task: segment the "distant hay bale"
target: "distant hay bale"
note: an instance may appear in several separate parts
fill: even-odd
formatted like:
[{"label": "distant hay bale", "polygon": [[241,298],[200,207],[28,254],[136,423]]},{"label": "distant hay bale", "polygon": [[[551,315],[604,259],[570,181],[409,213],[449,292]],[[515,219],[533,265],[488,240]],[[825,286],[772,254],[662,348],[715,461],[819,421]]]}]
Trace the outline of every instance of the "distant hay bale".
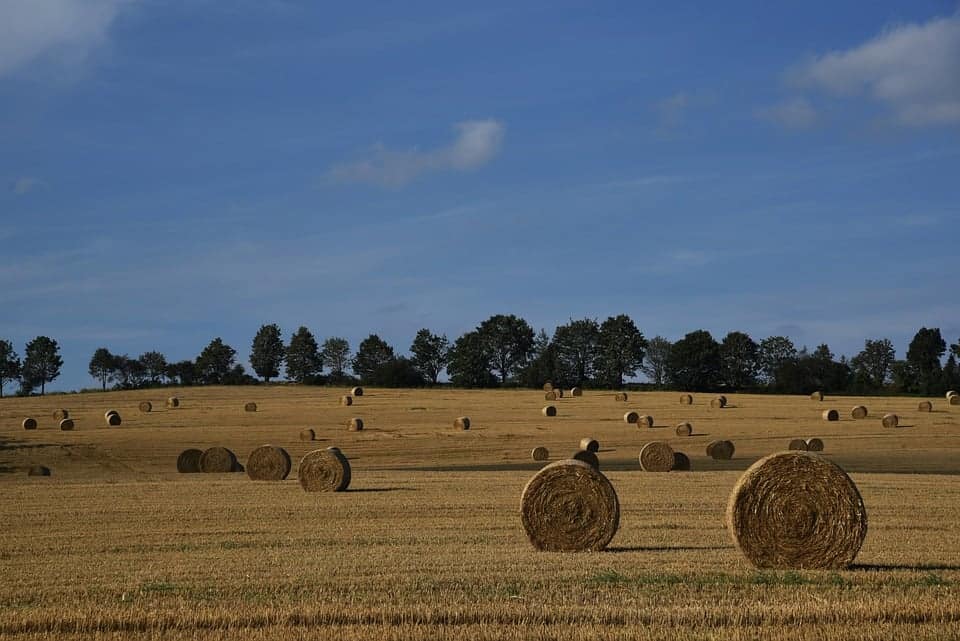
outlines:
[{"label": "distant hay bale", "polygon": [[798,438],[790,440],[788,447],[788,450],[795,451],[807,451],[808,447],[807,442],[803,439]]},{"label": "distant hay bale", "polygon": [[364,428],[364,422],[362,418],[358,417],[353,417],[347,421],[347,426],[349,431],[362,431]]},{"label": "distant hay bale", "polygon": [[341,397],[340,401],[340,405],[345,406],[351,406],[353,403],[353,397],[349,395],[345,395]]},{"label": "distant hay bale", "polygon": [[824,399],[824,395],[822,391],[814,391],[810,396],[811,400],[818,401],[823,401]]},{"label": "distant hay bale", "polygon": [[933,405],[931,401],[921,401],[918,405],[918,411],[923,412],[933,412]]},{"label": "distant hay bale", "polygon": [[574,453],[570,458],[572,460],[580,461],[589,465],[595,469],[599,470],[600,464],[596,453],[586,450],[581,449]]},{"label": "distant hay bale", "polygon": [[118,411],[114,409],[110,409],[104,412],[104,418],[108,420],[111,415],[119,415]]},{"label": "distant hay bale", "polygon": [[862,405],[858,405],[851,410],[851,414],[854,419],[865,419],[868,415],[868,411],[866,407]]},{"label": "distant hay bale", "polygon": [[615,394],[615,401],[620,402],[624,402],[628,401],[628,394],[624,392],[620,392]]},{"label": "distant hay bale", "polygon": [[946,392],[945,396],[948,401],[951,397],[957,396],[960,396],[957,391],[953,390],[950,390]]},{"label": "distant hay bale", "polygon": [[260,481],[278,481],[286,479],[292,467],[290,456],[284,448],[267,444],[259,447],[249,454],[246,465],[246,473],[251,480]]},{"label": "distant hay bale", "polygon": [[454,428],[462,430],[469,430],[471,425],[470,417],[462,416],[457,418],[454,422]]},{"label": "distant hay bale", "polygon": [[51,470],[49,467],[42,465],[32,465],[28,468],[27,475],[30,476],[51,476]]},{"label": "distant hay bale", "polygon": [[897,427],[899,423],[899,419],[898,415],[892,413],[888,413],[883,416],[881,421],[883,427],[888,428],[893,428]]},{"label": "distant hay bale", "polygon": [[691,462],[688,456],[681,452],[674,452],[674,463],[672,471],[691,471]]},{"label": "distant hay bale", "polygon": [[547,391],[544,396],[546,401],[553,401],[557,400],[557,395],[555,391]]},{"label": "distant hay bale", "polygon": [[60,420],[59,425],[60,430],[65,431],[69,431],[74,429],[75,425],[73,420],[69,418],[64,419]]},{"label": "distant hay bale", "polygon": [[550,417],[555,417],[557,414],[557,410],[555,406],[551,405],[548,405],[542,408],[542,412],[543,416]]},{"label": "distant hay bale", "polygon": [[180,400],[176,396],[167,398],[165,403],[166,407],[172,409],[179,408],[180,404]]},{"label": "distant hay bale", "polygon": [[235,471],[238,465],[238,462],[235,455],[231,450],[218,446],[206,449],[202,454],[199,461],[201,473],[227,473]]},{"label": "distant hay bale", "polygon": [[707,445],[706,454],[715,460],[730,460],[735,452],[735,446],[730,440],[716,440]]},{"label": "distant hay bale", "polygon": [[200,460],[203,454],[202,450],[194,448],[183,450],[178,457],[176,466],[179,473],[201,473],[201,469]]},{"label": "distant hay bale", "polygon": [[640,417],[639,413],[635,411],[629,411],[624,414],[623,418],[624,422],[630,424],[634,424],[638,422]]},{"label": "distant hay bale", "polygon": [[359,387],[353,387],[351,390],[351,396],[359,397],[364,395],[364,391],[363,388],[358,386]]},{"label": "distant hay bale", "polygon": [[37,429],[38,424],[36,420],[32,417],[28,417],[23,419],[22,426],[24,430],[33,430]]},{"label": "distant hay bale", "polygon": [[257,403],[253,402],[247,402],[244,406],[244,411],[247,412],[257,412],[258,408]]},{"label": "distant hay bale", "polygon": [[811,438],[806,441],[807,446],[807,450],[811,452],[822,452],[824,448],[824,444],[822,440],[818,438]]},{"label": "distant hay bale", "polygon": [[113,412],[114,413],[109,413],[105,416],[105,420],[108,426],[113,427],[120,426],[122,422],[121,415],[120,417],[119,413]]},{"label": "distant hay bale", "polygon": [[311,441],[315,440],[316,436],[315,431],[311,428],[307,428],[300,431],[299,438],[302,441]]},{"label": "distant hay bale", "polygon": [[299,464],[298,473],[299,481],[305,492],[339,492],[347,489],[351,480],[351,468],[348,460],[338,448],[331,447],[313,451],[305,455]]},{"label": "distant hay bale", "polygon": [[649,472],[668,472],[672,470],[675,462],[674,451],[665,441],[653,441],[644,445],[641,450],[639,456],[639,462],[642,470]]},{"label": "distant hay bale", "polygon": [[953,406],[960,405],[960,395],[954,394],[956,395],[950,396],[947,400],[947,404],[951,406]]},{"label": "distant hay bale", "polygon": [[693,405],[693,396],[689,394],[682,394],[680,397],[680,404],[685,405]]},{"label": "distant hay bale", "polygon": [[864,504],[856,485],[838,465],[820,456],[804,452],[782,452],[760,459],[743,474],[730,495],[726,515],[726,524],[736,546],[753,565],[759,568],[792,569],[841,569],[850,565],[859,551],[867,532],[867,516]]},{"label": "distant hay bale", "polygon": [[607,478],[590,464],[575,460],[564,460],[547,465],[528,481],[522,492],[520,510],[523,527],[531,543],[537,550],[555,552],[601,551],[609,544],[619,528],[619,503],[615,490]]},{"label": "distant hay bale", "polygon": [[693,431],[692,425],[688,422],[682,422],[676,425],[675,431],[677,436],[687,437],[692,435]]},{"label": "distant hay bale", "polygon": [[726,405],[726,401],[721,399],[721,397],[717,397],[710,400],[710,408],[724,408]]},{"label": "distant hay bale", "polygon": [[551,382],[545,382],[542,388],[544,392],[549,392],[553,391],[553,386]]},{"label": "distant hay bale", "polygon": [[579,387],[573,387],[570,391],[571,396],[574,397],[578,397],[582,396],[582,389]]},{"label": "distant hay bale", "polygon": [[643,427],[650,428],[654,427],[654,420],[652,416],[648,415],[642,415],[638,417],[637,423],[638,427]]},{"label": "distant hay bale", "polygon": [[822,411],[822,416],[823,420],[828,421],[839,421],[839,411],[835,409],[830,409]]},{"label": "distant hay bale", "polygon": [[599,451],[599,442],[594,439],[589,437],[581,438],[580,445],[580,449],[595,453]]},{"label": "distant hay bale", "polygon": [[547,448],[542,446],[534,447],[531,453],[531,456],[534,461],[545,461],[549,459],[549,452]]},{"label": "distant hay bale", "polygon": [[152,410],[152,403],[149,401],[143,401],[139,403],[138,408],[141,413],[150,413]]},{"label": "distant hay bale", "polygon": [[564,392],[562,388],[556,387],[558,388],[554,388],[553,392],[556,394],[556,398],[559,399],[564,397]]},{"label": "distant hay bale", "polygon": [[53,420],[60,421],[69,418],[69,410],[61,408],[57,409],[53,412]]}]

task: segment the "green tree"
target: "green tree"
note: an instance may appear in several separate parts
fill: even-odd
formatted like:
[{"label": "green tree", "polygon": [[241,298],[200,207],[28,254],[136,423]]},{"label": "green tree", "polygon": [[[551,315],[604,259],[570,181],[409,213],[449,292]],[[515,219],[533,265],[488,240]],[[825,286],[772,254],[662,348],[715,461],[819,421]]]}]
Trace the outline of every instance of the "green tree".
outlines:
[{"label": "green tree", "polygon": [[177,381],[179,385],[188,386],[193,385],[197,377],[197,368],[195,363],[190,360],[184,360],[178,362],[172,363],[167,366],[165,374],[169,381]]},{"label": "green tree", "polygon": [[3,388],[7,383],[15,381],[19,379],[21,370],[21,363],[18,356],[15,351],[11,342],[4,340],[0,340],[0,398],[3,398]]},{"label": "green tree", "polygon": [[597,371],[600,354],[600,327],[595,319],[572,320],[567,324],[556,328],[553,341],[556,348],[560,384],[566,386],[579,386],[593,380]]},{"label": "green tree", "polygon": [[682,339],[673,344],[667,366],[667,377],[677,389],[699,391],[713,389],[720,383],[721,361],[720,346],[707,330],[697,330],[688,334]]},{"label": "green tree", "polygon": [[403,357],[397,357],[385,362],[378,366],[366,380],[368,384],[379,387],[418,387],[424,385],[425,379],[410,359]]},{"label": "green tree", "polygon": [[667,383],[667,368],[673,344],[667,339],[661,336],[657,336],[648,341],[644,362],[641,366],[641,370],[655,387],[661,388]]},{"label": "green tree", "polygon": [[605,385],[615,388],[622,387],[624,377],[634,376],[643,363],[647,341],[628,315],[622,314],[614,317],[608,317],[599,327],[599,344],[598,367],[601,380]]},{"label": "green tree", "polygon": [[535,337],[530,357],[526,365],[520,373],[519,379],[521,386],[539,388],[545,383],[559,381],[559,376],[557,364],[556,348],[546,331],[542,328]]},{"label": "green tree", "polygon": [[92,377],[101,382],[102,390],[105,391],[107,382],[113,375],[118,367],[118,359],[106,347],[101,347],[96,349],[90,361],[88,368],[88,372]]},{"label": "green tree", "polygon": [[411,360],[413,365],[420,373],[424,379],[436,385],[440,373],[447,364],[449,355],[449,342],[446,335],[433,335],[429,329],[423,328],[418,331],[410,347],[410,351],[413,356]]},{"label": "green tree", "polygon": [[735,390],[748,389],[755,385],[758,365],[759,345],[746,333],[731,330],[724,338],[720,345],[721,367],[721,381],[725,386]]},{"label": "green tree", "polygon": [[491,360],[487,349],[487,345],[477,330],[466,333],[457,339],[450,350],[447,371],[453,384],[462,387],[491,387],[496,385],[497,380],[491,371]]},{"label": "green tree", "polygon": [[302,383],[320,374],[322,370],[323,362],[316,339],[307,327],[301,326],[291,337],[286,352],[286,374],[289,379],[298,383]]},{"label": "green tree", "polygon": [[199,380],[205,384],[224,384],[226,379],[231,373],[235,365],[236,350],[223,342],[221,338],[217,337],[206,346],[196,360],[196,369]]},{"label": "green tree", "polygon": [[22,378],[32,387],[40,386],[41,395],[45,395],[45,385],[58,377],[63,363],[57,341],[45,336],[38,336],[26,345],[25,356],[22,367]]},{"label": "green tree", "polygon": [[874,340],[866,339],[862,350],[852,358],[850,364],[856,379],[865,389],[860,391],[873,391],[882,389],[889,379],[891,372],[891,367],[895,359],[895,350],[891,341],[886,338]]},{"label": "green tree", "polygon": [[168,365],[165,357],[160,351],[150,351],[142,354],[137,358],[144,372],[146,378],[154,385],[159,385],[166,374]]},{"label": "green tree", "polygon": [[777,381],[777,373],[785,363],[795,360],[798,354],[793,342],[786,336],[771,336],[762,340],[759,346],[758,361],[760,371],[765,382],[770,385],[775,385]]},{"label": "green tree", "polygon": [[325,340],[321,353],[322,357],[322,361],[331,371],[331,377],[336,380],[344,379],[346,375],[345,370],[350,361],[350,347],[347,339],[339,337],[332,337]]},{"label": "green tree", "polygon": [[253,340],[250,356],[250,363],[256,373],[268,383],[270,379],[278,376],[285,357],[285,349],[280,328],[277,324],[261,325]]},{"label": "green tree", "polygon": [[958,369],[957,359],[952,352],[948,357],[942,373],[943,379],[943,388],[950,390],[957,390],[960,386],[960,369]]},{"label": "green tree", "polygon": [[116,367],[112,376],[117,388],[124,390],[138,389],[144,386],[147,379],[146,369],[138,359],[130,358],[127,354],[115,356]]},{"label": "green tree", "polygon": [[942,371],[940,360],[946,350],[946,344],[941,335],[939,328],[924,328],[918,331],[909,345],[906,357],[907,365],[914,376],[914,383],[911,390],[926,395],[935,395],[943,392]]},{"label": "green tree", "polygon": [[355,374],[360,377],[363,382],[370,380],[375,371],[381,366],[395,358],[394,351],[392,347],[375,334],[371,334],[361,342],[352,364],[352,368]]},{"label": "green tree", "polygon": [[534,331],[525,320],[514,315],[495,315],[481,323],[477,330],[486,346],[485,352],[489,354],[491,365],[494,371],[499,373],[500,383],[505,383],[510,376],[518,372],[525,364],[533,347]]}]

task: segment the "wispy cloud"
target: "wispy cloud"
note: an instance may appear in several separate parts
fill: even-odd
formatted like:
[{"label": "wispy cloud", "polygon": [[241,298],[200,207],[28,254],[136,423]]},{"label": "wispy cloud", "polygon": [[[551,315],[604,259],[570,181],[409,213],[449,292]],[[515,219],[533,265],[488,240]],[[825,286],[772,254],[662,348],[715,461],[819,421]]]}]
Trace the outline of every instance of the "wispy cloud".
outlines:
[{"label": "wispy cloud", "polygon": [[42,186],[43,182],[33,177],[23,176],[12,181],[10,185],[10,191],[16,195],[24,195]]},{"label": "wispy cloud", "polygon": [[790,129],[798,129],[810,127],[817,122],[817,112],[808,100],[803,97],[796,97],[779,102],[771,106],[757,109],[755,113],[758,118],[770,121]]},{"label": "wispy cloud", "polygon": [[960,124],[960,13],[952,16],[933,19],[925,23],[900,25],[886,30],[870,40],[854,48],[827,53],[793,70],[788,77],[796,86],[843,96],[865,95],[890,109],[898,123],[911,126]]},{"label": "wispy cloud", "polygon": [[368,183],[383,186],[396,187],[408,184],[423,174],[438,171],[471,171],[483,166],[499,153],[503,140],[505,128],[501,122],[491,119],[460,122],[454,126],[458,136],[448,145],[430,150],[411,149],[399,151],[389,149],[380,144],[375,147],[367,158],[333,166],[328,173],[329,178],[338,182]]}]

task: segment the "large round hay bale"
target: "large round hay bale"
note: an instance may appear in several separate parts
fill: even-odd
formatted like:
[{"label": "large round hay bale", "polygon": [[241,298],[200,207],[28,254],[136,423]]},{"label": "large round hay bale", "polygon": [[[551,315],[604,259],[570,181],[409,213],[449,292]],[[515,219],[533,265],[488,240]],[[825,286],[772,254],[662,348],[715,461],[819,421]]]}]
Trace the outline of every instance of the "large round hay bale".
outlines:
[{"label": "large round hay bale", "polygon": [[947,404],[951,406],[955,406],[960,405],[960,395],[954,394],[956,395],[950,396],[947,400]]},{"label": "large round hay bale", "polygon": [[118,411],[114,409],[110,409],[104,412],[104,416],[105,420],[110,418],[109,417],[112,415],[119,415]]},{"label": "large round hay bale", "polygon": [[868,415],[868,411],[866,407],[862,405],[858,405],[851,410],[851,414],[854,419],[865,419]]},{"label": "large round hay bale", "polygon": [[599,451],[599,442],[594,439],[589,437],[581,438],[580,445],[580,449],[595,453]]},{"label": "large round hay bale", "polygon": [[623,419],[625,423],[630,424],[634,424],[638,422],[640,417],[639,413],[635,411],[629,411],[624,414]]},{"label": "large round hay bale", "polygon": [[454,424],[454,428],[462,430],[469,430],[471,425],[470,417],[462,416],[455,419]]},{"label": "large round hay bale", "polygon": [[648,415],[640,415],[637,421],[637,427],[643,427],[650,428],[654,427],[654,420],[652,416]]},{"label": "large round hay bale", "polygon": [[824,442],[819,438],[811,438],[806,441],[807,446],[807,450],[811,452],[822,452],[824,448]]},{"label": "large round hay bale", "polygon": [[364,422],[362,418],[358,417],[353,417],[347,421],[347,426],[349,431],[362,431],[364,428]]},{"label": "large round hay bale", "polygon": [[544,392],[550,392],[554,390],[553,386],[551,382],[547,382],[543,384],[542,388]]},{"label": "large round hay bale", "polygon": [[570,391],[571,396],[574,397],[578,397],[582,396],[582,389],[579,387],[573,387]]},{"label": "large round hay bale", "polygon": [[172,409],[179,408],[180,404],[180,399],[176,396],[167,398],[165,403],[166,407]]},{"label": "large round hay bale", "polygon": [[238,462],[235,455],[231,450],[218,446],[205,449],[200,458],[200,471],[206,473],[227,473],[235,471],[238,465]]},{"label": "large round hay bale", "polygon": [[520,509],[522,524],[531,543],[537,550],[566,552],[577,551],[599,551],[604,549],[615,535],[619,526],[619,503],[615,490],[607,478],[590,464],[575,460],[564,460],[547,465],[528,481],[522,492]]},{"label": "large round hay bale", "polygon": [[553,391],[556,395],[557,399],[563,398],[564,396],[564,392],[562,388],[558,387],[555,387]]},{"label": "large round hay bale", "polygon": [[685,453],[679,452],[674,452],[674,463],[672,471],[691,471],[691,462],[689,458]]},{"label": "large round hay bale", "polygon": [[715,460],[730,460],[735,452],[735,446],[730,440],[718,440],[712,442],[706,447],[706,454]]},{"label": "large round hay bale", "polygon": [[649,472],[668,472],[672,470],[675,462],[674,451],[665,441],[653,441],[644,445],[641,450],[639,456],[639,462],[642,470]]},{"label": "large round hay bale", "polygon": [[64,419],[60,420],[59,425],[60,430],[65,431],[69,431],[74,429],[75,425],[73,420],[69,418]]},{"label": "large round hay bale", "polygon": [[624,402],[628,401],[628,394],[624,392],[620,392],[615,394],[615,401],[620,402]]},{"label": "large round hay bale", "polygon": [[28,417],[23,419],[22,426],[24,430],[33,430],[37,429],[38,424],[36,420],[32,417]]},{"label": "large round hay bale", "polygon": [[249,454],[246,465],[246,473],[251,480],[279,481],[286,479],[292,467],[290,456],[284,448],[267,444],[259,447]]},{"label": "large round hay bale", "polygon": [[150,413],[152,410],[152,403],[149,401],[142,401],[138,404],[138,408],[141,413]]},{"label": "large round hay bale", "polygon": [[952,397],[960,395],[956,390],[950,390],[946,392],[945,397],[948,400]]},{"label": "large round hay bale", "polygon": [[108,426],[113,427],[120,426],[122,422],[121,416],[115,412],[106,415],[105,420]]},{"label": "large round hay bale", "polygon": [[855,484],[838,465],[820,456],[804,452],[782,452],[760,459],[743,474],[730,495],[726,516],[727,527],[736,546],[753,565],[759,568],[841,569],[853,562],[867,534],[867,516],[864,504]]},{"label": "large round hay bale", "polygon": [[682,422],[676,425],[675,432],[677,436],[686,437],[691,436],[693,432],[692,424],[688,422]]},{"label": "large round hay bale", "polygon": [[892,413],[888,413],[883,416],[881,422],[883,427],[888,428],[893,428],[897,427],[899,423],[899,419],[898,415]]},{"label": "large round hay bale", "polygon": [[711,398],[710,405],[711,408],[725,408],[727,404],[727,400],[725,396],[719,396],[712,399]]},{"label": "large round hay bale", "polygon": [[790,440],[788,447],[788,450],[795,451],[807,451],[808,447],[807,442],[803,439],[798,438]]},{"label": "large round hay bale", "polygon": [[247,402],[244,406],[244,411],[247,412],[257,412],[258,408],[257,403],[255,402]]},{"label": "large round hay bale", "polygon": [[685,405],[693,405],[693,396],[689,394],[682,394],[680,397],[680,404]]},{"label": "large round hay bale", "polygon": [[299,439],[302,441],[312,441],[316,439],[316,435],[315,431],[311,428],[306,428],[301,430],[299,434]]},{"label": "large round hay bale", "polygon": [[69,418],[69,411],[66,409],[60,408],[53,411],[53,420],[60,421]]},{"label": "large round hay bale", "polygon": [[340,405],[345,406],[351,406],[353,403],[353,397],[349,395],[345,395],[340,398]]},{"label": "large round hay bale", "polygon": [[27,473],[28,476],[51,476],[51,469],[47,466],[35,464],[29,467]]},{"label": "large round hay bale", "polygon": [[534,447],[531,453],[531,456],[534,461],[545,461],[549,459],[549,452],[547,448],[543,446]]},{"label": "large round hay bale", "polygon": [[600,464],[596,453],[586,450],[581,449],[574,453],[569,459],[580,461],[586,463],[599,471]]},{"label": "large round hay bale", "polygon": [[822,416],[823,420],[832,422],[839,420],[839,411],[835,409],[829,409],[822,412]]},{"label": "large round hay bale", "polygon": [[542,408],[542,412],[543,416],[550,417],[555,417],[557,414],[557,410],[555,406],[551,405],[548,405]]},{"label": "large round hay bale", "polygon": [[931,401],[921,401],[918,405],[918,412],[933,412],[933,405]]},{"label": "large round hay bale", "polygon": [[555,391],[548,391],[550,392],[546,392],[544,396],[545,400],[549,401],[553,401],[557,400],[557,395]]},{"label": "large round hay bale", "polygon": [[351,396],[359,397],[364,395],[364,391],[363,388],[358,386],[359,387],[353,387],[351,390]]},{"label": "large round hay bale", "polygon": [[298,470],[299,481],[303,489],[308,492],[337,492],[347,490],[351,480],[351,468],[348,460],[338,448],[331,447],[313,451],[304,456],[300,463]]},{"label": "large round hay bale", "polygon": [[178,457],[176,466],[179,473],[201,473],[200,460],[203,454],[202,450],[194,448],[183,450]]},{"label": "large round hay bale", "polygon": [[824,399],[824,395],[822,391],[814,391],[810,396],[811,400],[818,401],[823,401]]}]

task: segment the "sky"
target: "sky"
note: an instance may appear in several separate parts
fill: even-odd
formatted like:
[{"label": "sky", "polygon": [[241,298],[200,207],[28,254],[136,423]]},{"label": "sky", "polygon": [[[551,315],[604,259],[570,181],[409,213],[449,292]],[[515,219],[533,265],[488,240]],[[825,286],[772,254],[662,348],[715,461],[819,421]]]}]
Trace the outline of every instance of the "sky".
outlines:
[{"label": "sky", "polygon": [[57,339],[65,362],[54,391],[96,386],[86,367],[98,346],[133,356],[156,349],[172,360],[194,358],[213,337],[222,337],[246,362],[253,336],[264,323],[278,323],[286,337],[304,324],[319,338],[343,336],[354,346],[375,332],[404,354],[421,326],[454,339],[494,313],[516,314],[548,332],[571,319],[628,313],[647,337],[678,338],[701,327],[720,340],[728,331],[790,336],[799,347],[827,343],[837,356],[856,354],[867,338],[891,338],[901,358],[919,327],[940,327],[948,343],[960,340],[958,229],[960,222],[960,5],[956,1],[864,2],[495,2],[320,3],[279,0],[0,0],[0,335],[19,351],[37,334]]}]

